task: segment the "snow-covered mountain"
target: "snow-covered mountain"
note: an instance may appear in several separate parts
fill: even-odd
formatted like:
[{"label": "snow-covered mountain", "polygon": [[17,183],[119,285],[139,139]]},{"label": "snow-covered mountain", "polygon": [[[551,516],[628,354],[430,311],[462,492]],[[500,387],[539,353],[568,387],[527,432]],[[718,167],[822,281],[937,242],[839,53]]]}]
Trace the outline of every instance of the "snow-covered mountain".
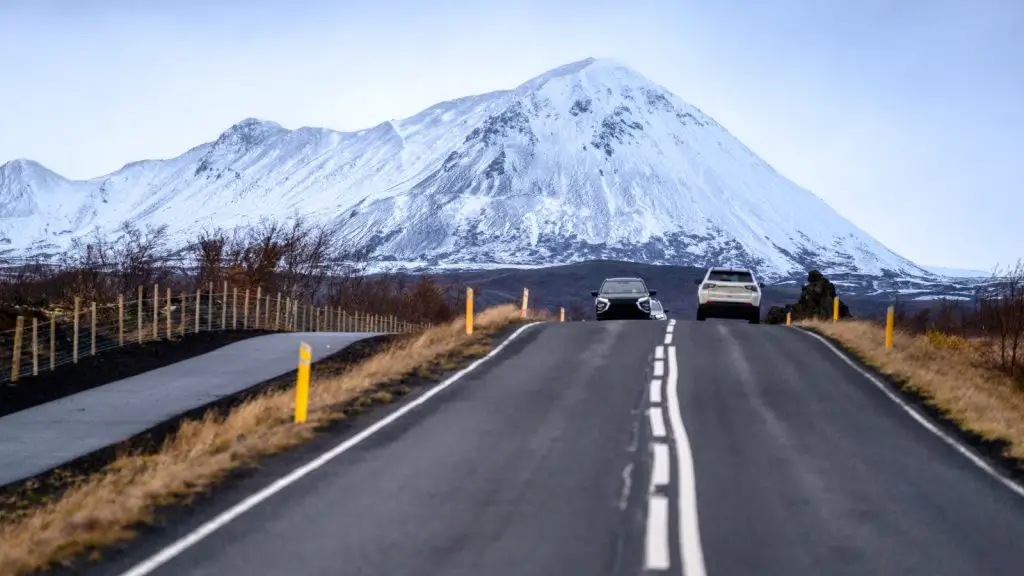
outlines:
[{"label": "snow-covered mountain", "polygon": [[69,181],[33,162],[19,159],[0,167],[0,241],[18,252],[63,246],[75,235],[114,229],[122,222],[165,224],[183,239],[201,226],[238,226],[265,216],[285,218],[298,211],[335,223],[352,246],[368,247],[379,261],[455,266],[563,263],[598,258],[703,266],[721,263],[753,265],[767,278],[803,274],[810,265],[831,272],[932,276],[929,272],[894,253],[831,209],[824,201],[782,176],[707,115],[629,68],[614,61],[589,59],[551,70],[515,88],[437,104],[412,117],[352,133],[316,128],[286,129],[272,122],[248,119],[234,125],[213,142],[202,144],[173,159],[134,162],[111,174],[84,181]]}]

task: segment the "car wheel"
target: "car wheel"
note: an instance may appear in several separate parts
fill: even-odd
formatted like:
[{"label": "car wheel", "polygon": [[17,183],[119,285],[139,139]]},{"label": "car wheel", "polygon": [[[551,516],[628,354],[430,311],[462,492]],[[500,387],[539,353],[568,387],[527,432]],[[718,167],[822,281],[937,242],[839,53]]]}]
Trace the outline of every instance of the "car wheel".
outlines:
[{"label": "car wheel", "polygon": [[706,320],[706,318],[705,313],[699,310],[698,311],[696,316],[696,320],[702,322]]},{"label": "car wheel", "polygon": [[759,324],[760,322],[760,318],[759,314],[755,313],[749,320],[750,325],[751,324]]}]

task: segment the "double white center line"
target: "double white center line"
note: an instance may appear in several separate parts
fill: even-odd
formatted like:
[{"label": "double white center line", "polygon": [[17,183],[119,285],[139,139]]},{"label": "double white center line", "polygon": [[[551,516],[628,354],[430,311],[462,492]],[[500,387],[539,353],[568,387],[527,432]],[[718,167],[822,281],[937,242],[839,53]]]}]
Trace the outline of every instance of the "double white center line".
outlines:
[{"label": "double white center line", "polygon": [[[652,466],[645,539],[644,569],[650,571],[666,571],[672,568],[670,537],[671,513],[669,486],[671,482],[672,460],[669,442],[674,442],[677,475],[675,492],[679,538],[680,568],[686,576],[705,576],[706,572],[700,540],[696,506],[695,477],[691,449],[680,412],[677,387],[678,375],[676,348],[671,346],[676,320],[669,320],[663,345],[655,346],[653,376],[650,382],[650,404],[649,415],[652,437]],[[666,412],[671,428],[671,435],[665,421]],[[662,390],[663,382],[668,390],[663,399]]]}]

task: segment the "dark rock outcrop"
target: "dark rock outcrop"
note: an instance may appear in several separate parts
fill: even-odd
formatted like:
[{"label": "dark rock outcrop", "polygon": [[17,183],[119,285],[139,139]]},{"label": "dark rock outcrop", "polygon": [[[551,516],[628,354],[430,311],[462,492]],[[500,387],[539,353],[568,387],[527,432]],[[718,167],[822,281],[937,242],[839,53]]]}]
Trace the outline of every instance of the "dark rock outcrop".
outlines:
[{"label": "dark rock outcrop", "polygon": [[[786,312],[791,312],[792,321],[815,318],[826,320],[833,318],[833,301],[837,294],[835,285],[817,270],[811,270],[807,278],[807,283],[801,288],[801,294],[796,304],[783,307],[774,306],[770,308],[765,318],[765,323],[772,324],[785,323]],[[848,307],[840,298],[839,305],[839,315],[840,319],[853,317]]]},{"label": "dark rock outcrop", "polygon": [[783,307],[777,306],[771,306],[768,311],[763,321],[765,324],[781,324],[785,323],[787,312],[791,311],[792,306],[787,304]]}]

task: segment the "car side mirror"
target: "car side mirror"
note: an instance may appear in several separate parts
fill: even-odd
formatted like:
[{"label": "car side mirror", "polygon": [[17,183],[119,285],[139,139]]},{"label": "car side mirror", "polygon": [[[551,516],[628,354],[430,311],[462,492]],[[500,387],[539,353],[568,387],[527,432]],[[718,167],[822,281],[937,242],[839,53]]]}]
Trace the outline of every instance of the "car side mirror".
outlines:
[{"label": "car side mirror", "polygon": [[762,282],[759,282],[758,285],[760,288],[764,288],[765,286],[766,285]]},{"label": "car side mirror", "polygon": [[669,309],[663,309],[662,312],[666,314],[670,313],[672,311]]},{"label": "car side mirror", "polygon": [[704,280],[699,278],[694,281],[694,284],[698,285],[702,284],[703,281]]},{"label": "car side mirror", "polygon": [[593,297],[598,297],[599,293],[599,291],[591,291],[592,298]]},{"label": "car side mirror", "polygon": [[649,296],[653,297],[657,295],[657,290],[649,290]]}]

